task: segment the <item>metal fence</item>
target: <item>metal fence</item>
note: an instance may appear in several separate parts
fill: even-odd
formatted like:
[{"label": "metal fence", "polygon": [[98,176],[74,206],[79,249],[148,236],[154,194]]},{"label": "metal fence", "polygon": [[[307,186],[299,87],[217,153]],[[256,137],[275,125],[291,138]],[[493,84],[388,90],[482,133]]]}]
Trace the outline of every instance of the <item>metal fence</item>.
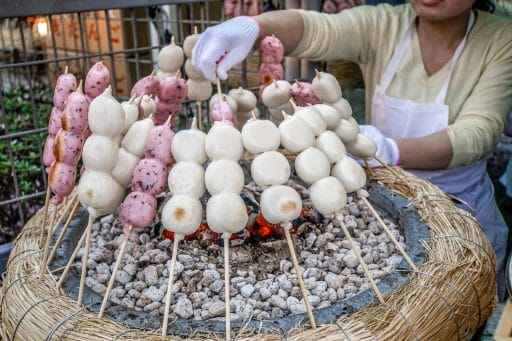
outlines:
[{"label": "metal fence", "polygon": [[192,33],[195,25],[200,31],[222,19],[222,1],[173,1],[169,2],[144,0],[105,1],[101,0],[77,1],[61,1],[57,2],[18,0],[2,5],[0,26],[0,229],[11,230],[22,227],[27,219],[40,207],[47,184],[45,171],[41,159],[52,103],[54,80],[67,67],[79,79],[83,79],[89,67],[101,59],[111,69],[113,93],[117,98],[124,99],[135,82],[153,71],[159,49],[170,42],[171,36],[175,37],[176,44],[181,44],[186,36]]}]

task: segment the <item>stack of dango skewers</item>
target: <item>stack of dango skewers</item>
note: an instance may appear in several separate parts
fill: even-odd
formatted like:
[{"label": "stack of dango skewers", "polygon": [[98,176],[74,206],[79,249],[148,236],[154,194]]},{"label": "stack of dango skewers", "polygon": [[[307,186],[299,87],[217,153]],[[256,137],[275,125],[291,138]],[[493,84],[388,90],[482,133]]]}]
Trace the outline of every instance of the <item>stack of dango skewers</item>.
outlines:
[{"label": "stack of dango skewers", "polygon": [[[174,134],[169,124],[171,113],[159,128],[154,126],[154,116],[134,123],[136,97],[142,99],[147,90],[150,101],[155,94],[175,101],[179,106],[187,91],[186,85],[175,74],[169,84],[178,84],[164,89],[152,74],[134,91],[131,101],[123,107],[112,97],[108,88],[90,104],[88,119],[92,135],[83,153],[86,170],[79,183],[78,194],[80,201],[90,212],[89,223],[74,253],[87,236],[86,251],[90,240],[90,225],[97,216],[116,210],[123,198],[124,189],[131,179],[132,191],[121,207],[121,218],[125,227],[125,235],[99,315],[103,315],[129,235],[133,228],[144,228],[152,222],[156,214],[156,196],[165,186],[168,168],[173,162],[173,156],[180,155],[177,164],[170,170],[168,182],[172,197],[165,207],[162,219],[165,227],[176,235],[172,253],[175,260],[179,241],[185,235],[194,232],[202,221],[202,207],[197,204],[206,187],[211,196],[206,209],[207,222],[213,230],[222,234],[225,248],[226,308],[226,336],[230,335],[229,310],[229,235],[244,228],[247,221],[247,213],[239,195],[244,180],[238,161],[245,150],[255,155],[251,170],[252,177],[264,190],[261,199],[261,212],[266,220],[283,226],[312,327],[316,325],[304,288],[289,230],[290,222],[300,214],[302,204],[298,193],[284,185],[290,176],[290,164],[278,149],[280,145],[288,152],[298,154],[295,163],[297,175],[310,186],[310,195],[315,208],[324,215],[335,215],[344,230],[343,218],[339,212],[346,204],[346,193],[355,192],[365,201],[367,194],[363,188],[366,182],[366,176],[360,165],[347,155],[344,142],[352,155],[367,158],[376,156],[371,141],[358,133],[358,128],[351,116],[351,106],[342,98],[338,83],[328,73],[318,73],[312,84],[298,82],[286,88],[288,93],[267,87],[265,97],[267,102],[289,103],[292,97],[306,106],[293,108],[297,111],[291,116],[283,114],[284,119],[278,127],[270,121],[256,119],[256,114],[244,125],[240,134],[229,119],[234,113],[224,94],[217,94],[218,98],[213,104],[219,118],[207,136],[194,126],[182,135],[189,136],[172,142]],[[229,92],[237,107],[243,105],[243,113],[254,104],[254,99],[241,88]],[[368,272],[357,248],[350,242],[381,302],[383,298]],[[168,288],[162,334],[166,334],[171,292]],[[82,262],[82,280],[79,297],[82,297],[83,280],[87,262],[87,250]],[[413,269],[415,267],[392,235],[388,232]],[[208,155],[211,161],[205,174],[202,167]],[[147,114],[139,101],[139,119]],[[111,124],[103,128],[106,113]],[[72,260],[59,281],[60,287]],[[169,288],[172,283],[173,268],[170,270]],[[86,151],[99,149],[101,155]],[[146,158],[141,160],[143,149]],[[120,150],[117,141],[122,141]]]}]

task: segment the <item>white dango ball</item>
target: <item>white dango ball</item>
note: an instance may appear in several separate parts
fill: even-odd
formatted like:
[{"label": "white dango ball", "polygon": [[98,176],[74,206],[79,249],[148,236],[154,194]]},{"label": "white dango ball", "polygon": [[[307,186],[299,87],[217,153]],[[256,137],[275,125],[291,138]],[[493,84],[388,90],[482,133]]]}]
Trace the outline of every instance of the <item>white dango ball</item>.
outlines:
[{"label": "white dango ball", "polygon": [[328,104],[320,103],[322,104],[316,104],[312,106],[319,111],[322,115],[327,123],[327,128],[333,130],[338,126],[342,118],[342,114],[337,110],[335,108]]},{"label": "white dango ball", "polygon": [[84,143],[82,155],[83,162],[86,168],[109,173],[114,167],[117,161],[119,149],[118,143],[110,137],[92,134]]},{"label": "white dango ball", "polygon": [[177,162],[187,161],[202,164],[206,162],[208,158],[205,149],[206,134],[198,129],[195,118],[194,118],[190,129],[178,131],[173,138],[171,146],[171,151],[174,158]]},{"label": "white dango ball", "polygon": [[156,102],[152,97],[147,95],[143,95],[140,105],[143,111],[144,117],[148,117],[153,114],[156,113]]},{"label": "white dango ball", "polygon": [[158,66],[159,70],[166,72],[173,73],[177,71],[183,64],[184,60],[184,56],[183,49],[175,44],[174,37],[173,37],[170,44],[164,47],[159,51],[157,61]]},{"label": "white dango ball", "polygon": [[316,139],[315,147],[321,150],[326,156],[330,162],[332,164],[337,162],[346,156],[346,147],[336,133],[332,131],[327,130],[318,136]]},{"label": "white dango ball", "polygon": [[188,36],[184,39],[183,46],[183,50],[187,58],[192,58],[192,52],[195,45],[200,35],[196,33],[195,33]]},{"label": "white dango ball", "polygon": [[221,92],[220,97],[218,93],[212,95],[209,102],[209,109],[211,113],[214,104],[219,102],[220,101],[226,101],[231,109],[232,113],[234,114],[239,111],[238,110],[238,106],[236,101],[230,96]]},{"label": "white dango ball", "polygon": [[126,134],[126,133],[129,129],[138,119],[139,113],[137,105],[133,103],[128,101],[125,101],[121,103],[124,113],[124,125],[121,134]]},{"label": "white dango ball", "polygon": [[162,211],[162,222],[165,229],[181,235],[186,235],[194,233],[201,223],[202,217],[202,205],[198,198],[187,195],[175,195],[166,203]]},{"label": "white dango ball", "polygon": [[130,184],[133,172],[140,159],[132,154],[128,152],[123,148],[120,148],[118,154],[117,161],[114,167],[111,172],[111,174],[114,180],[123,186],[127,186]]},{"label": "white dango ball", "polygon": [[330,162],[322,151],[314,147],[310,147],[298,154],[295,160],[295,169],[300,179],[309,184],[311,184],[317,181],[322,178],[329,176],[330,172]]},{"label": "white dango ball", "polygon": [[342,141],[346,144],[350,143],[356,139],[357,135],[360,131],[359,124],[358,126],[357,121],[351,117],[348,120],[342,119],[339,124],[336,128],[335,131]]},{"label": "white dango ball", "polygon": [[262,93],[261,97],[264,105],[270,108],[275,108],[286,103],[290,100],[291,96],[291,84],[284,80],[275,80],[265,88]]},{"label": "white dango ball", "polygon": [[288,181],[291,172],[289,163],[285,156],[276,151],[267,151],[255,157],[251,164],[251,175],[256,184],[262,188],[265,188],[272,185],[278,185],[286,183]]},{"label": "white dango ball", "polygon": [[252,154],[257,154],[278,149],[280,144],[280,135],[279,130],[275,124],[268,120],[263,120],[251,119],[242,127],[241,134],[243,143],[245,148]]},{"label": "white dango ball", "polygon": [[88,122],[90,130],[94,134],[111,137],[116,137],[120,134],[124,127],[124,111],[122,105],[111,95],[113,94],[110,85],[104,92],[93,100],[92,101],[89,107],[88,116]]},{"label": "white dango ball", "polygon": [[205,80],[204,75],[197,70],[196,70],[192,64],[191,59],[187,59],[185,62],[184,68],[185,72],[189,79],[196,80],[196,81]]},{"label": "white dango ball", "polygon": [[285,103],[274,108],[269,107],[267,108],[269,113],[270,118],[274,123],[279,124],[283,119],[283,112],[289,115],[293,115],[295,111],[295,108],[289,101]]},{"label": "white dango ball", "polygon": [[210,81],[206,80],[195,80],[190,77],[187,81],[187,88],[188,86],[187,94],[187,98],[192,101],[197,101],[201,102],[206,100],[211,97],[212,91],[212,86]]},{"label": "white dango ball", "polygon": [[123,199],[124,192],[124,188],[113,179],[110,174],[104,172],[91,169],[86,169],[80,179],[77,190],[77,195],[82,205],[87,208],[91,207],[97,210],[107,211],[116,209]]},{"label": "white dango ball", "polygon": [[249,112],[255,108],[257,104],[257,99],[253,92],[239,87],[240,88],[230,90],[227,94],[231,97],[236,101],[238,108],[238,112]]},{"label": "white dango ball", "polygon": [[246,226],[248,219],[247,209],[243,200],[238,194],[232,193],[225,192],[212,196],[208,201],[206,211],[206,216],[208,225],[211,230],[217,233],[235,233],[241,230]]},{"label": "white dango ball", "polygon": [[122,186],[118,185],[120,186],[115,186],[116,189],[114,193],[112,193],[110,204],[106,206],[101,208],[97,208],[89,207],[87,208],[90,214],[93,212],[94,216],[101,216],[113,213],[114,212],[119,208],[122,202],[125,197],[125,191]]},{"label": "white dango ball", "polygon": [[180,161],[175,164],[170,171],[168,177],[168,184],[171,195],[188,195],[199,199],[203,194],[205,190],[205,173],[203,167],[196,163],[184,161]]},{"label": "white dango ball", "polygon": [[285,119],[279,124],[279,130],[281,137],[281,143],[285,149],[293,153],[297,153],[302,151],[314,145],[315,141],[315,137],[313,131],[306,121],[299,117],[285,115]]},{"label": "white dango ball", "polygon": [[277,185],[265,189],[261,195],[260,202],[260,208],[263,216],[269,223],[276,224],[289,222],[299,217],[302,210],[302,203],[300,195],[292,187],[281,185]]},{"label": "white dango ball", "polygon": [[347,156],[337,162],[332,171],[332,176],[336,177],[342,184],[348,194],[358,190],[364,187],[366,183],[367,178],[364,170],[355,160]]},{"label": "white dango ball", "polygon": [[244,151],[242,139],[240,131],[228,124],[223,122],[217,121],[209,131],[205,139],[205,149],[206,153],[210,159],[225,159],[237,161],[240,159]]},{"label": "white dango ball", "polygon": [[347,194],[345,189],[340,181],[334,177],[329,176],[316,181],[309,189],[309,195],[313,205],[317,211],[324,215],[330,215],[339,211],[347,205]]},{"label": "white dango ball", "polygon": [[319,135],[327,129],[327,122],[322,114],[313,106],[304,107],[299,109],[298,111],[294,113],[294,116],[300,117],[306,121],[313,131],[315,136]]},{"label": "white dango ball", "polygon": [[354,141],[348,144],[347,145],[347,149],[349,153],[358,158],[366,159],[367,158],[373,158],[376,154],[377,146],[373,140],[367,136],[363,134],[359,133]]},{"label": "white dango ball", "polygon": [[342,97],[342,92],[338,80],[331,74],[323,72],[316,71],[316,75],[312,81],[312,88],[314,93],[317,97],[323,101],[332,103],[335,102]]},{"label": "white dango ball", "polygon": [[143,158],[145,151],[145,143],[146,139],[150,132],[155,126],[153,120],[148,118],[135,122],[130,128],[124,137],[121,146],[127,151],[135,156],[139,158]]},{"label": "white dango ball", "polygon": [[339,100],[333,103],[328,103],[333,107],[334,107],[337,111],[341,113],[343,119],[347,119],[351,117],[352,115],[352,109],[350,104],[346,99],[342,98],[339,99]]},{"label": "white dango ball", "polygon": [[204,177],[207,189],[210,194],[213,195],[223,192],[239,193],[243,189],[244,183],[244,173],[237,161],[220,159],[218,160],[213,160],[207,167]]}]

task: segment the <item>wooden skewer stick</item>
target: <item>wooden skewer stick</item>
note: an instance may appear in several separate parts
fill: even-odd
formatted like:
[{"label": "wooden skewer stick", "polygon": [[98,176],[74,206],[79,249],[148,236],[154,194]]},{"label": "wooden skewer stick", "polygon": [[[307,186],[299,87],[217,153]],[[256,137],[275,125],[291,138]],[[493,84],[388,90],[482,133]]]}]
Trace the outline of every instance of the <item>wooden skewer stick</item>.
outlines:
[{"label": "wooden skewer stick", "polygon": [[[71,200],[71,197],[67,203],[61,215],[55,224],[54,223],[58,207],[56,207],[52,214],[50,221],[50,227],[46,236],[46,242],[44,246],[43,260],[42,264],[48,264],[48,252],[50,248],[50,243],[52,239],[53,234],[64,218],[68,213],[73,203],[76,199],[76,193]],[[46,274],[46,268],[44,265],[41,274]]]},{"label": "wooden skewer stick", "polygon": [[225,300],[225,336],[226,341],[231,340],[231,330],[230,315],[231,311],[230,306],[230,279],[229,272],[230,266],[229,245],[231,233],[224,232],[222,236],[224,243],[224,264]]},{"label": "wooden skewer stick", "polygon": [[399,173],[388,164],[384,162],[381,158],[375,155],[374,156],[373,158],[378,161],[381,165],[387,169],[392,173],[399,178],[403,178]]},{"label": "wooden skewer stick", "polygon": [[166,295],[164,316],[162,324],[162,336],[165,337],[167,333],[168,324],[170,309],[172,293],[171,294],[174,277],[175,268],[177,256],[178,246],[179,242],[184,239],[183,235],[175,233],[174,235],[174,239],[171,260],[171,267],[169,271],[169,278],[168,282]]},{"label": "wooden skewer stick", "polygon": [[219,103],[222,99],[222,93],[220,80],[217,76],[216,81],[218,96],[219,98],[218,99]]},{"label": "wooden skewer stick", "polygon": [[85,280],[87,272],[87,263],[88,261],[91,242],[92,232],[92,226],[93,222],[97,215],[92,214],[89,211],[89,216],[88,223],[86,229],[86,237],[85,252],[82,259],[82,267],[79,291],[77,302],[77,306],[80,306],[82,303]]},{"label": "wooden skewer stick", "polygon": [[52,274],[57,273],[65,269],[65,266],[64,266],[50,270],[50,274],[51,272]]},{"label": "wooden skewer stick", "polygon": [[68,218],[65,223],[61,232],[48,258],[47,263],[48,267],[51,263],[55,254],[59,247],[66,233],[72,219],[74,215],[80,204],[79,200],[75,200],[75,203],[71,211],[68,216]]},{"label": "wooden skewer stick", "polygon": [[63,210],[56,223],[51,225],[52,227],[50,231],[53,234],[64,219],[69,213],[74,203],[78,202],[76,194],[74,194],[71,198],[67,197],[66,196],[65,206]]},{"label": "wooden skewer stick", "polygon": [[201,101],[197,101],[196,103],[197,109],[197,128],[200,130],[202,130],[202,103]]},{"label": "wooden skewer stick", "polygon": [[294,98],[290,98],[289,101],[289,102],[292,106],[294,113],[298,111],[299,110],[297,105],[293,99]]},{"label": "wooden skewer stick", "polygon": [[127,232],[124,236],[124,238],[120,247],[118,256],[112,272],[112,274],[107,287],[98,315],[98,318],[102,318],[109,298],[115,281],[116,275],[121,263],[121,261],[125,252],[125,249],[133,228],[130,224]]},{"label": "wooden skewer stick", "polygon": [[47,232],[46,242],[44,248],[43,258],[41,264],[41,269],[40,276],[43,276],[47,271],[47,267],[46,265],[48,257],[48,251],[51,240],[53,233],[52,228],[55,218],[57,210],[57,206],[56,205],[54,209],[52,212],[50,220],[50,227]]},{"label": "wooden skewer stick", "polygon": [[355,244],[343,220],[343,213],[338,213],[334,215],[338,221],[343,231],[351,246],[352,250],[355,254],[359,261],[359,262],[362,267],[365,274],[369,281],[381,304],[384,304],[385,302],[382,295],[367,267],[367,266]]},{"label": "wooden skewer stick", "polygon": [[372,175],[373,177],[374,173],[371,167],[369,166],[368,161],[367,159],[363,159],[364,163],[366,168],[370,174],[371,175]]},{"label": "wooden skewer stick", "polygon": [[282,225],[286,238],[293,264],[299,284],[300,288],[305,304],[309,320],[311,325],[313,329],[317,329],[316,321],[315,321],[306,291],[304,283],[298,262],[295,249],[293,243],[290,233],[291,226],[293,225],[289,222]]},{"label": "wooden skewer stick", "polygon": [[61,275],[60,279],[57,283],[57,290],[61,287],[64,280],[72,265],[75,263],[75,259],[77,254],[81,247],[87,234],[87,230],[84,230],[81,237],[76,246],[64,270]]},{"label": "wooden skewer stick", "polygon": [[45,198],[44,211],[44,216],[43,220],[41,224],[40,233],[39,245],[43,248],[44,237],[46,229],[46,223],[48,212],[50,197],[51,192],[50,187],[48,184]]},{"label": "wooden skewer stick", "polygon": [[358,190],[357,193],[358,197],[362,199],[365,205],[369,208],[371,213],[377,220],[381,226],[395,245],[395,246],[399,251],[407,262],[413,271],[417,271],[418,270],[416,266],[396,239],[374,208],[372,204],[367,200],[368,193],[362,190]]}]

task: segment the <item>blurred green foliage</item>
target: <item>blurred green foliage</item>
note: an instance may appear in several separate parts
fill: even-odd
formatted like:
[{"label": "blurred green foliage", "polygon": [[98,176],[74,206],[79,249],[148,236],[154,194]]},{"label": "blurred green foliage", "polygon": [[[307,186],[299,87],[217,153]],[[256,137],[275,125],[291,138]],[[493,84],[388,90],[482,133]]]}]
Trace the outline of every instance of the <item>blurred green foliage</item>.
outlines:
[{"label": "blurred green foliage", "polygon": [[[10,139],[0,140],[0,201],[16,198],[15,183],[13,172],[14,168],[17,177],[20,195],[26,195],[45,190],[44,185],[40,151],[43,147],[47,134],[46,129],[44,132],[34,133]],[[50,85],[40,82],[32,82],[33,101],[28,85],[21,85],[2,90],[2,104],[5,115],[0,119],[0,135],[22,132],[39,128],[47,127],[52,107],[52,90]],[[4,242],[15,236],[21,225],[18,212],[20,205],[28,217],[39,208],[44,198],[34,198],[21,203],[16,203],[0,206],[0,243]]]}]

